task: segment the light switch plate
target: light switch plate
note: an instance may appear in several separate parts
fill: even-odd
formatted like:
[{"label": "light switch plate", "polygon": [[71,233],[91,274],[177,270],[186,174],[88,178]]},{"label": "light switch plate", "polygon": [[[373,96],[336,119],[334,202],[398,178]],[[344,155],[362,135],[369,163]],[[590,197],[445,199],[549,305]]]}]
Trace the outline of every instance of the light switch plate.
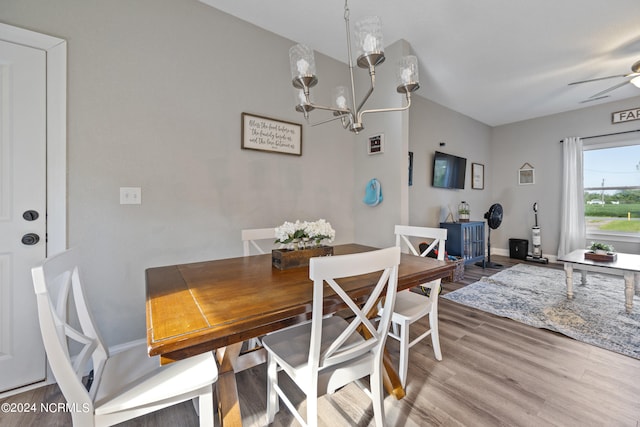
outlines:
[{"label": "light switch plate", "polygon": [[120,204],[141,204],[141,187],[120,187]]}]

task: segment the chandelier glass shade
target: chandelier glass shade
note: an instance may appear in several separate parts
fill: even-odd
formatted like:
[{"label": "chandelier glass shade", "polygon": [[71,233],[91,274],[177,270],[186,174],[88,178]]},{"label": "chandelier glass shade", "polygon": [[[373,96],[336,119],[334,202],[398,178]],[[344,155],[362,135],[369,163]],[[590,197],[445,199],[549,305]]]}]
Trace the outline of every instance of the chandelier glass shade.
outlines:
[{"label": "chandelier glass shade", "polygon": [[355,35],[357,51],[357,62],[359,67],[363,68],[367,68],[381,64],[385,59],[383,49],[383,42],[380,17],[375,16],[368,16],[356,22],[354,34]]},{"label": "chandelier glass shade", "polygon": [[346,0],[344,17],[346,30],[350,81],[350,87],[338,86],[332,90],[332,106],[325,106],[314,103],[311,98],[310,89],[318,83],[313,49],[301,44],[291,47],[289,51],[292,82],[295,89],[295,110],[304,114],[305,119],[309,119],[309,112],[315,109],[333,111],[334,118],[327,121],[338,119],[341,120],[343,127],[357,133],[364,129],[362,119],[365,114],[408,110],[411,104],[411,93],[419,88],[418,67],[417,57],[411,55],[402,58],[396,67],[397,92],[405,95],[406,104],[401,107],[382,108],[365,110],[364,105],[375,89],[375,67],[385,62],[382,33],[380,19],[375,16],[366,17],[354,24],[354,36],[357,58],[356,62],[358,67],[368,70],[370,81],[370,88],[358,105],[355,100],[355,89],[349,16],[349,10]]}]

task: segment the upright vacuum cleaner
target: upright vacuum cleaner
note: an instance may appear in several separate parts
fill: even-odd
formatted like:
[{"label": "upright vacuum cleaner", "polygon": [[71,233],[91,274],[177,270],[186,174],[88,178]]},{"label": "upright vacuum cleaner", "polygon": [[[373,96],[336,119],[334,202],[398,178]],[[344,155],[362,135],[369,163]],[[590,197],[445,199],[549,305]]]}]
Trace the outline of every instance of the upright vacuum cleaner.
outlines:
[{"label": "upright vacuum cleaner", "polygon": [[542,257],[541,242],[541,233],[540,228],[538,225],[538,206],[537,202],[533,204],[533,209],[535,217],[535,224],[532,228],[532,253],[527,255],[526,260],[528,261],[540,263],[544,264],[548,264],[549,260],[545,257]]}]

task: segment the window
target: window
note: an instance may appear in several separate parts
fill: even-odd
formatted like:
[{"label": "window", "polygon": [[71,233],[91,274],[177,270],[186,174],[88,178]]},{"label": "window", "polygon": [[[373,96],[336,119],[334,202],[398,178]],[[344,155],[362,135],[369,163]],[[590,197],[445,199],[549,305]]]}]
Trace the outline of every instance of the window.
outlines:
[{"label": "window", "polygon": [[584,168],[584,190],[586,234],[588,239],[602,238],[606,237],[615,240],[623,240],[640,238],[640,141],[627,142],[616,143],[585,145],[583,150]]}]

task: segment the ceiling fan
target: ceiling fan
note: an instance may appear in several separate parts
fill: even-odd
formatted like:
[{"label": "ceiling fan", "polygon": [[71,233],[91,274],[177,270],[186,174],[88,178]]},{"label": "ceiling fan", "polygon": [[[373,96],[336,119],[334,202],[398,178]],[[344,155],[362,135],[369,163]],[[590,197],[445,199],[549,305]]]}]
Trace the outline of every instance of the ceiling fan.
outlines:
[{"label": "ceiling fan", "polygon": [[624,86],[629,83],[631,83],[640,89],[640,61],[636,61],[631,67],[631,73],[610,76],[591,79],[569,83],[569,85],[574,85],[609,79],[616,78],[629,78],[629,80],[624,81],[597,93],[591,96],[586,100],[581,102],[587,102],[609,97],[606,94]]}]

